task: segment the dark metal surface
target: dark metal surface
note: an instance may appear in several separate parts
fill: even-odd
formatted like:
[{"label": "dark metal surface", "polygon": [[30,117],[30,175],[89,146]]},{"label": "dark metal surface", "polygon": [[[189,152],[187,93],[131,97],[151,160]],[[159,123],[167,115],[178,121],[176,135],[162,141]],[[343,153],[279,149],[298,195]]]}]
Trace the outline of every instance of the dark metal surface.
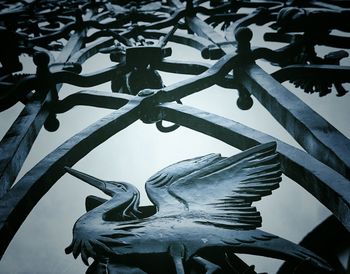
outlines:
[{"label": "dark metal surface", "polygon": [[[241,150],[245,150],[259,144],[276,142],[283,173],[300,185],[329,209],[339,222],[336,226],[326,225],[332,229],[343,225],[342,237],[347,237],[350,230],[350,141],[334,126],[295,95],[295,92],[317,93],[322,97],[335,92],[338,97],[347,96],[350,67],[343,65],[348,58],[350,1],[345,1],[191,1],[170,0],[166,1],[65,1],[35,0],[31,1],[1,1],[0,6],[0,35],[2,42],[0,49],[0,111],[10,110],[15,105],[23,104],[23,109],[0,142],[0,247],[2,256],[18,229],[38,202],[65,172],[64,166],[71,167],[92,150],[123,129],[139,120],[145,123],[155,123],[161,132],[171,132],[183,126],[213,137]],[[146,266],[138,261],[131,266],[130,260],[103,253],[106,249],[96,253],[86,244],[69,250],[76,256],[80,250],[84,262],[89,255],[97,260],[89,267],[88,273],[105,273],[107,267],[110,272],[139,273],[182,273],[186,270],[195,273],[255,273],[253,266],[247,265],[233,253],[240,251],[274,257],[310,260],[310,264],[287,263],[279,272],[311,273],[309,265],[328,267],[322,260],[297,245],[280,241],[272,252],[249,238],[256,237],[260,239],[265,233],[251,227],[248,234],[234,227],[223,227],[207,226],[201,233],[217,234],[228,246],[203,245],[191,251],[184,239],[198,232],[193,230],[194,225],[183,226],[184,235],[180,229],[171,230],[171,222],[161,222],[166,244],[150,247],[152,223],[134,229],[146,232],[141,245],[131,244],[135,254],[142,253],[150,263]],[[302,147],[303,151],[266,134],[231,120],[207,112],[183,105],[181,99],[215,85],[229,89],[238,94],[237,107],[250,111],[254,96],[262,105]],[[56,114],[68,112],[78,105],[116,110],[73,136],[43,159],[27,173],[14,183],[41,129],[54,132],[61,126]],[[113,217],[113,227],[122,225],[128,220],[143,223],[156,212],[154,208],[136,207],[125,207],[121,196],[107,201],[90,197],[87,201],[88,214],[94,211],[96,206],[114,203],[118,217]],[[174,44],[186,45],[198,50],[204,61],[198,62],[171,60]],[[108,54],[114,65],[89,73],[81,73],[83,64],[98,53]],[[86,89],[59,100],[58,94],[64,83],[83,88],[90,88],[110,81],[112,92]],[[325,249],[318,250],[311,235],[306,246],[325,259],[337,270],[346,271]],[[192,75],[188,79],[165,86],[161,72]],[[252,38],[263,28],[263,41],[283,43],[282,47],[269,48],[256,44]],[[35,65],[35,71],[23,75],[23,55]],[[262,60],[277,68],[270,74],[257,64]],[[186,200],[197,192],[188,187],[178,198]],[[162,199],[171,205],[171,200],[153,196],[147,193],[158,209]],[[293,93],[283,84],[287,80],[298,88]],[[319,54],[318,46],[328,46],[326,54]],[[160,211],[149,220],[160,221]],[[328,252],[337,248],[338,243],[333,241]],[[156,267],[153,263],[160,258],[164,263]],[[121,235],[115,235],[112,242],[117,244]],[[152,256],[143,250],[153,250],[157,255]],[[163,120],[173,122],[169,127],[164,126]],[[202,172],[198,165],[189,168]],[[172,209],[166,206],[164,212],[171,213]],[[239,249],[234,237],[241,240]],[[266,236],[275,242],[276,236]],[[133,193],[137,193],[136,188],[130,185]],[[219,181],[224,181],[227,176],[222,175]],[[211,191],[209,186],[202,196]],[[220,182],[214,182],[219,189]],[[98,231],[92,229],[92,236]]]},{"label": "dark metal surface", "polygon": [[[66,253],[73,253],[75,258],[80,255],[84,263],[88,265],[88,258],[93,257],[96,265],[105,265],[109,271],[117,271],[116,263],[131,263],[149,273],[169,273],[172,263],[177,273],[189,272],[186,266],[192,258],[204,265],[205,271],[210,271],[211,266],[203,262],[204,258],[194,256],[204,249],[230,250],[235,253],[248,253],[298,261],[307,261],[316,268],[319,268],[326,272],[332,271],[328,264],[316,255],[284,239],[256,229],[261,226],[261,216],[252,203],[268,195],[279,186],[281,175],[279,156],[275,151],[277,143],[267,143],[250,149],[228,158],[222,157],[218,154],[211,154],[179,162],[163,169],[149,178],[145,184],[147,194],[156,208],[156,213],[150,216],[139,211],[139,192],[132,184],[102,180],[70,168],[65,168],[70,174],[99,189],[112,198],[84,214],[74,225],[72,244],[66,248]],[[141,259],[151,255],[158,258],[163,254],[171,261],[164,269],[156,265],[148,265],[147,260]],[[217,265],[217,270],[229,274],[233,269],[226,269]],[[140,257],[135,262],[134,256]]]}]

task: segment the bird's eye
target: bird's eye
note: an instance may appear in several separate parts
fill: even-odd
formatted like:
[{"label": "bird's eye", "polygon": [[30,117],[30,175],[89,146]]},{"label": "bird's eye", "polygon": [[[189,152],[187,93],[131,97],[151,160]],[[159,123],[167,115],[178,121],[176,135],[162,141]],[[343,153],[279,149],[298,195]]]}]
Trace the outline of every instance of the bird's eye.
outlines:
[{"label": "bird's eye", "polygon": [[117,183],[117,187],[120,188],[123,186],[119,184],[118,185]]}]

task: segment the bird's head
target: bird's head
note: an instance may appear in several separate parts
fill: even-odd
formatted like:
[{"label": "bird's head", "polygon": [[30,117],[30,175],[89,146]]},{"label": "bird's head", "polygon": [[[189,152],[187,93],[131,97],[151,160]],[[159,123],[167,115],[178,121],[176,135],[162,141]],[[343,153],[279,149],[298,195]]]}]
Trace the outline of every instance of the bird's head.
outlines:
[{"label": "bird's head", "polygon": [[73,169],[65,166],[65,169],[68,173],[92,186],[96,187],[107,195],[116,199],[121,203],[118,207],[121,211],[123,217],[130,215],[135,216],[135,213],[139,213],[138,209],[139,205],[140,196],[139,192],[137,188],[131,184],[124,182],[119,182],[103,180],[97,178],[79,171]]},{"label": "bird's head", "polygon": [[77,178],[78,178],[92,186],[93,186],[104,192],[108,196],[112,197],[116,195],[121,196],[127,196],[131,194],[132,196],[135,192],[139,191],[131,184],[124,182],[119,182],[104,180],[99,179],[90,175],[84,173],[65,166],[65,170],[70,174]]}]

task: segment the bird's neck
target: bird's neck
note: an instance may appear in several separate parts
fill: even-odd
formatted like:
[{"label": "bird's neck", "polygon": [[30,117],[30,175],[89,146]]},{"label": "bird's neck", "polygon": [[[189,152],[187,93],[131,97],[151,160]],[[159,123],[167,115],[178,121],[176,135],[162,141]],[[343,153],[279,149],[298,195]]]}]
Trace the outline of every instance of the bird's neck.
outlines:
[{"label": "bird's neck", "polygon": [[130,199],[125,199],[121,200],[121,199],[117,197],[113,197],[113,198],[107,201],[88,212],[81,217],[81,219],[85,219],[94,220],[93,222],[98,222],[98,223],[111,221],[115,222],[120,220],[121,221],[122,221],[126,218],[122,215],[125,215],[125,212],[130,204]]},{"label": "bird's neck", "polygon": [[[168,195],[163,196],[165,197],[159,198],[158,199],[156,205],[158,209],[158,216],[167,216],[178,215],[179,213],[183,213],[188,212],[188,205],[184,202],[175,198],[174,196]],[[164,207],[165,206],[160,207],[157,203],[159,203],[159,205],[167,205]]]}]

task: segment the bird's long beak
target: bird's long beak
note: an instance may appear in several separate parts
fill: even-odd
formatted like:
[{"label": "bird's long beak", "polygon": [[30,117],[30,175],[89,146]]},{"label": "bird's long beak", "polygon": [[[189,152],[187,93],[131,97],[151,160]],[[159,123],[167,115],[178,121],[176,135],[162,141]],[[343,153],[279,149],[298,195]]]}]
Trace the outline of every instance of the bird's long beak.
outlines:
[{"label": "bird's long beak", "polygon": [[102,180],[94,177],[90,175],[84,173],[73,169],[68,167],[65,167],[65,169],[68,173],[81,180],[97,188],[104,192],[106,192],[106,185],[105,181]]}]

